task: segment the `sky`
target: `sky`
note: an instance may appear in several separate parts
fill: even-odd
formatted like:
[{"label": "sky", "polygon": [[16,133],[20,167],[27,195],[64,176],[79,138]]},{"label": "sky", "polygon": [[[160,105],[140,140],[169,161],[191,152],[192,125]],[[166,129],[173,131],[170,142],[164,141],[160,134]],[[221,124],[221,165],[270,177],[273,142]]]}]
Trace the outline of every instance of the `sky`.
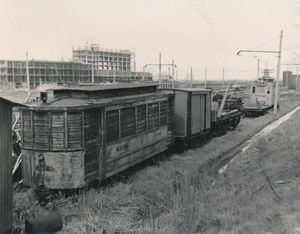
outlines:
[{"label": "sky", "polygon": [[[143,67],[148,64],[144,71],[158,74],[159,53],[163,64],[172,64],[173,60],[176,66],[175,73],[178,72],[178,79],[184,79],[189,78],[192,69],[193,80],[205,80],[205,71],[208,80],[229,79],[253,80],[257,78],[258,68],[260,68],[260,77],[264,68],[272,69],[271,76],[276,77],[278,58],[278,53],[244,52],[237,54],[239,50],[279,51],[281,30],[283,31],[280,73],[288,69],[296,73],[298,65],[285,65],[300,63],[297,53],[300,55],[300,0],[153,0],[149,1],[141,0],[16,0],[0,0],[0,27],[2,32],[0,38],[0,59],[12,60],[16,59],[25,60],[27,51],[29,59],[58,61],[62,60],[67,61],[72,60],[72,50],[92,43],[97,44],[100,48],[118,50],[126,49],[136,53],[136,71],[143,71]],[[172,66],[162,66],[162,73],[172,73]]]}]

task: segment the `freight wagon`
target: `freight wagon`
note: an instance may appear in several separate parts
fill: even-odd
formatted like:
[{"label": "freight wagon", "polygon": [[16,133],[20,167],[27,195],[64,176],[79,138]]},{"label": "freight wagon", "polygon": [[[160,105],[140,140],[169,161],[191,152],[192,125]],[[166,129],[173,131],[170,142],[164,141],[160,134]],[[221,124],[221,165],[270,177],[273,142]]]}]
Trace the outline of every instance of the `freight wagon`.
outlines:
[{"label": "freight wagon", "polygon": [[52,98],[48,98],[48,92],[41,92],[41,101],[32,103],[25,107],[20,108],[20,119],[22,143],[22,153],[23,157],[22,166],[23,184],[30,186],[36,186],[51,189],[71,189],[84,187],[90,182],[96,180],[104,180],[109,177],[127,169],[167,150],[175,145],[184,150],[199,146],[205,137],[215,131],[219,134],[220,129],[229,128],[240,112],[235,110],[216,116],[217,109],[211,102],[211,91],[204,89],[173,89],[159,90],[157,84],[135,84],[119,84],[80,86],[72,86],[53,90]]}]

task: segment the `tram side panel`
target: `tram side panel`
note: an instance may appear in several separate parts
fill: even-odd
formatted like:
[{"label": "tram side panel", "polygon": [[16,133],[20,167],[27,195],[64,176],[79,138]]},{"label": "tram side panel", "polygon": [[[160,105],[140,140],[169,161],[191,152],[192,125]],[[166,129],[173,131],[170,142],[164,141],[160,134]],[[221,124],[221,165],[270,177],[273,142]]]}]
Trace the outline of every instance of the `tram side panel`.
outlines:
[{"label": "tram side panel", "polygon": [[168,145],[170,140],[168,136],[168,100],[166,97],[155,100],[149,100],[144,103],[137,103],[131,106],[107,107],[105,112],[106,120],[106,130],[105,163],[106,177],[109,177],[131,167],[168,149]]},{"label": "tram side panel", "polygon": [[28,186],[37,185],[43,185],[51,189],[57,189],[76,188],[83,187],[86,183],[84,171],[84,159],[85,151],[83,145],[83,137],[82,130],[83,126],[82,119],[82,112],[76,112],[68,113],[67,111],[39,112],[32,110],[21,110],[22,148],[22,153],[23,157],[22,164],[23,183]]}]

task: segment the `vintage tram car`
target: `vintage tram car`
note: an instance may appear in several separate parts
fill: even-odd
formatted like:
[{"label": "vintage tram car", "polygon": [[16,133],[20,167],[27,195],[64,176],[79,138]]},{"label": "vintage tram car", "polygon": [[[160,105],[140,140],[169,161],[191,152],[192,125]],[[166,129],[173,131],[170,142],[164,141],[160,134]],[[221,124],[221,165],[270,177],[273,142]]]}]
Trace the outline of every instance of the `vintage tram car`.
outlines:
[{"label": "vintage tram car", "polygon": [[41,93],[41,101],[32,103],[27,107],[20,108],[20,119],[22,143],[22,164],[23,184],[30,186],[39,186],[51,189],[71,189],[84,187],[90,182],[96,180],[103,180],[165,151],[174,146],[174,141],[183,149],[196,147],[201,143],[202,139],[213,131],[231,127],[233,122],[236,127],[241,113],[234,110],[217,117],[215,113],[217,109],[211,104],[211,91],[204,89],[179,89],[159,90],[156,84],[133,84],[86,85],[65,87],[54,90],[51,99],[46,91]]},{"label": "vintage tram car", "polygon": [[244,107],[244,112],[246,116],[254,116],[263,115],[267,113],[268,111],[274,107],[275,97],[275,90],[276,82],[273,77],[272,79],[269,75],[269,70],[265,69],[263,77],[256,80],[252,83],[250,93],[250,102],[246,105]]}]

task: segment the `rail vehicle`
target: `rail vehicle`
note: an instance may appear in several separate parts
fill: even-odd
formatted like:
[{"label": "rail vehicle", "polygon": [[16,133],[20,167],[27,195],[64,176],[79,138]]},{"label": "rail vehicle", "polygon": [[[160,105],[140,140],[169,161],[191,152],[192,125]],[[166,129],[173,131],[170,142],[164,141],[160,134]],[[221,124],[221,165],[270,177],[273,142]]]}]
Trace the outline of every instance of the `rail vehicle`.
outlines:
[{"label": "rail vehicle", "polygon": [[232,130],[238,125],[242,112],[238,110],[229,110],[223,113],[217,103],[211,101],[211,90],[205,89],[180,88],[174,89],[159,89],[157,84],[130,83],[132,84],[81,85],[58,88],[51,91],[51,98],[49,92],[42,92],[39,101],[33,102],[26,107],[19,107],[22,148],[22,165],[23,185],[52,189],[72,189],[85,187],[90,182],[97,180],[101,181],[161,153],[174,148],[180,151],[196,147],[202,144],[203,140],[211,136],[223,135],[228,130]]},{"label": "rail vehicle", "polygon": [[[274,107],[275,95],[275,91],[276,81],[272,78],[270,77],[268,68],[264,70],[264,75],[263,77],[256,80],[252,83],[250,93],[250,100],[248,104],[244,105],[244,112],[245,116],[257,116],[266,114],[268,111]],[[279,107],[279,104],[276,105]]]}]

